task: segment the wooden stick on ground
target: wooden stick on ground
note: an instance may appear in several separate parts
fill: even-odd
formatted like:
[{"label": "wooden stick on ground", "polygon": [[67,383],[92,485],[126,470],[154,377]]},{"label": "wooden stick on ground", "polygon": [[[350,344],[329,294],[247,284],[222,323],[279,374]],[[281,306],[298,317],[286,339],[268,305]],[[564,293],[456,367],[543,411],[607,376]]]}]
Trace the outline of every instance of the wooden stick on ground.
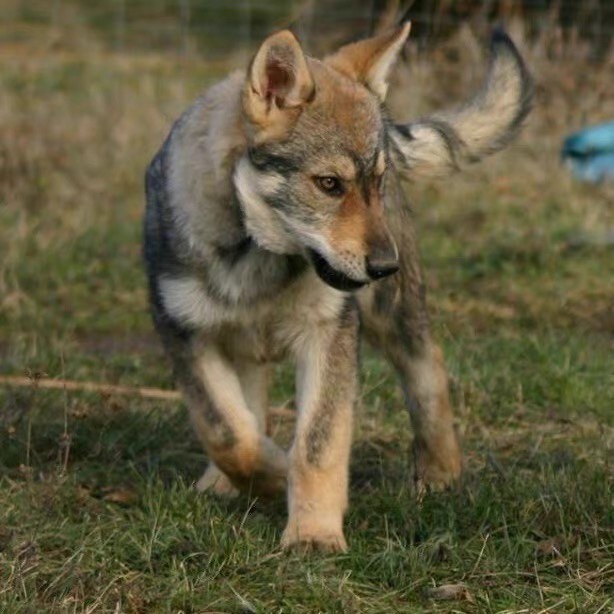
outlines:
[{"label": "wooden stick on ground", "polygon": [[[81,382],[70,380],[39,377],[11,376],[0,376],[0,385],[12,387],[22,387],[61,390],[83,392],[95,392],[108,395],[114,394],[169,401],[179,401],[182,397],[179,391],[147,387],[138,387],[115,385],[93,382]],[[275,416],[284,417],[295,416],[295,411],[282,406],[271,408],[270,413]]]},{"label": "wooden stick on ground", "polygon": [[181,399],[181,394],[177,391],[146,387],[136,387],[116,385],[92,382],[80,382],[69,380],[46,378],[11,376],[0,376],[0,384],[7,386],[65,390],[71,391],[92,392],[97,392],[103,394],[115,394],[173,401],[177,401]]}]

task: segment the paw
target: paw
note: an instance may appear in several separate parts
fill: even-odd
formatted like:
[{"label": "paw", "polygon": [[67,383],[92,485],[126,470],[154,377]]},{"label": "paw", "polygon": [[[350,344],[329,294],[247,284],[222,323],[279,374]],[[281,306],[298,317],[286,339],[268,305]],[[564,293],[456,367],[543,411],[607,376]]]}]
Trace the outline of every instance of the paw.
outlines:
[{"label": "paw", "polygon": [[285,492],[287,483],[287,454],[268,438],[264,437],[256,445],[233,448],[223,453],[212,454],[216,464],[234,487],[245,493],[255,496],[271,497]]},{"label": "paw", "polygon": [[322,525],[321,523],[315,524],[309,522],[299,523],[295,521],[289,521],[285,529],[281,539],[281,547],[285,550],[290,550],[300,552],[323,552],[328,553],[343,552],[347,551],[347,543],[341,530],[333,526]]},{"label": "paw", "polygon": [[462,456],[458,444],[455,439],[453,442],[439,448],[434,452],[416,440],[413,447],[413,487],[417,496],[421,497],[429,490],[440,491],[450,487],[460,478],[462,467]]},{"label": "paw", "polygon": [[284,534],[281,541],[281,545],[284,550],[289,550],[301,553],[316,552],[328,553],[347,552],[347,542],[342,534],[330,534],[312,535],[302,534],[297,537],[288,537]]},{"label": "paw", "polygon": [[258,472],[248,476],[233,476],[233,482],[239,490],[252,496],[261,496],[267,498],[273,498],[285,493],[287,484],[285,475]]},{"label": "paw", "polygon": [[195,487],[199,492],[208,492],[221,497],[230,498],[236,497],[239,493],[238,489],[234,486],[230,480],[214,463],[210,463],[206,470],[199,480],[196,482]]}]

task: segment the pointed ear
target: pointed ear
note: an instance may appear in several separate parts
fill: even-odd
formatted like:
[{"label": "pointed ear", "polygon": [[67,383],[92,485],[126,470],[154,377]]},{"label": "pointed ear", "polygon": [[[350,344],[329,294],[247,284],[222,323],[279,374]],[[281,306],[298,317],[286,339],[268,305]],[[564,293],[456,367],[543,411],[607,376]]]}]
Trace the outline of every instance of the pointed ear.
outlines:
[{"label": "pointed ear", "polygon": [[243,99],[244,111],[256,130],[267,134],[260,134],[261,140],[282,133],[299,115],[303,105],[313,98],[315,90],[314,82],[307,64],[306,58],[298,41],[290,31],[285,30],[270,36],[262,43],[249,68],[244,88]]},{"label": "pointed ear", "polygon": [[326,63],[340,72],[362,83],[377,95],[382,101],[385,99],[388,87],[388,80],[392,68],[400,52],[408,37],[411,25],[409,21],[398,28],[388,33],[347,45],[341,48],[332,56],[326,59]]}]

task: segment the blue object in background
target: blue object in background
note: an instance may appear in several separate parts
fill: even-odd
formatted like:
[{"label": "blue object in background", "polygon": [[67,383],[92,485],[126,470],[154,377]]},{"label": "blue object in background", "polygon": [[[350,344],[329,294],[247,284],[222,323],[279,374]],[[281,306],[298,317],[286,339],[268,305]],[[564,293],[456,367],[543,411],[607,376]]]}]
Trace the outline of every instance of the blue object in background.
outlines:
[{"label": "blue object in background", "polygon": [[614,122],[608,122],[581,130],[567,137],[564,142],[561,154],[562,158],[570,167],[575,177],[581,181],[593,183],[600,183],[604,181],[614,181]]}]

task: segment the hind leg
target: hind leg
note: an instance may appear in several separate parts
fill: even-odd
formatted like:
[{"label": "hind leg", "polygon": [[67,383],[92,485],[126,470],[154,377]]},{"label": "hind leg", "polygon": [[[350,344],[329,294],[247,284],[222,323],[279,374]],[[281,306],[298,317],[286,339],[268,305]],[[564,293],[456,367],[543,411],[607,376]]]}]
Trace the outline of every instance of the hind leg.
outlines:
[{"label": "hind leg", "polygon": [[461,453],[453,422],[453,417],[449,396],[447,375],[441,350],[431,339],[425,301],[425,294],[416,253],[411,249],[403,255],[401,271],[391,279],[380,282],[359,295],[363,331],[370,342],[384,352],[394,366],[400,378],[414,431],[413,458],[415,488],[420,492],[427,486],[438,488],[447,486],[459,477],[461,470]]},{"label": "hind leg", "polygon": [[404,348],[394,348],[393,353],[397,355],[393,360],[403,381],[406,400],[415,434],[413,448],[414,482],[417,492],[422,492],[428,486],[437,489],[448,486],[460,476],[462,460],[460,448],[453,424],[453,416],[449,399],[447,375],[443,361],[443,355],[439,347],[430,340],[419,349],[417,354],[404,356]]}]

